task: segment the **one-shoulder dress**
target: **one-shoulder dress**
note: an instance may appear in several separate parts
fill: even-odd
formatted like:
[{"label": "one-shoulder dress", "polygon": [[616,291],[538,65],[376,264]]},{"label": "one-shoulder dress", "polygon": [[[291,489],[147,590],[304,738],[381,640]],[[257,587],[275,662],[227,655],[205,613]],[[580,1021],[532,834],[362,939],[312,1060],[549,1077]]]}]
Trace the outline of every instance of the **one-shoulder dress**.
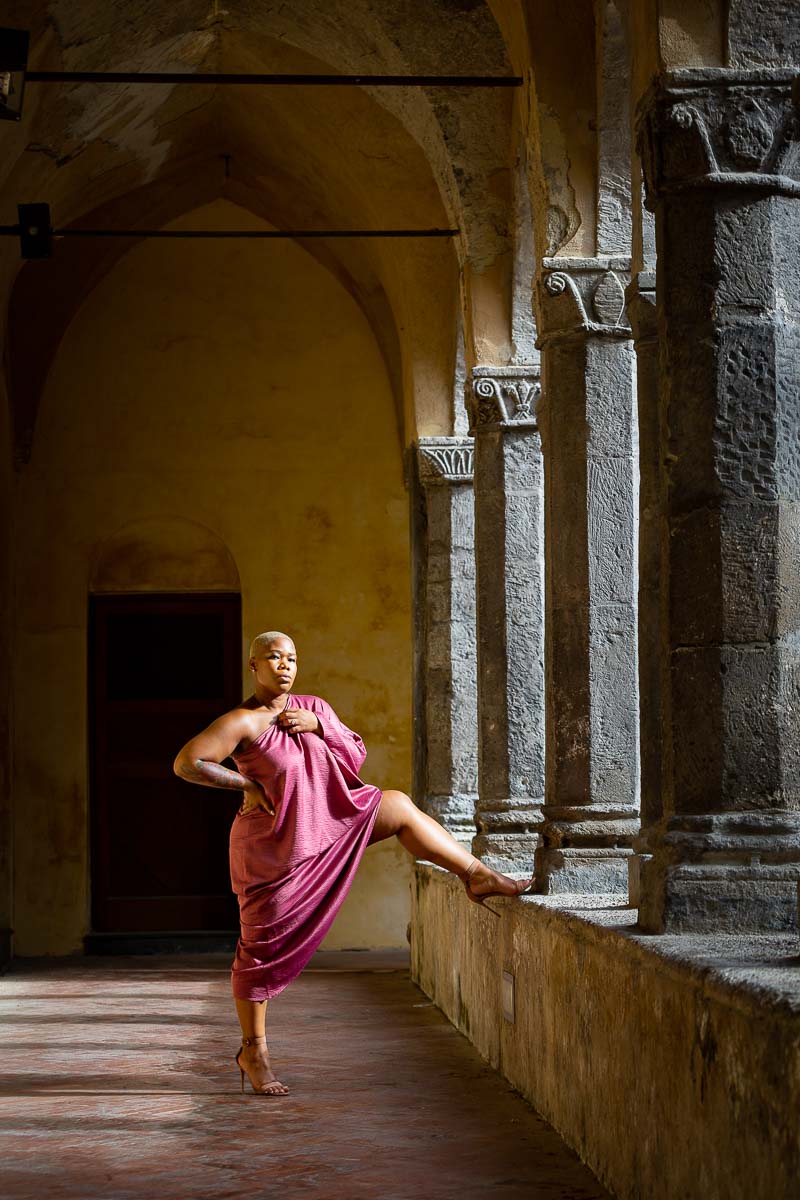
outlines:
[{"label": "one-shoulder dress", "polygon": [[273,723],[243,751],[233,756],[241,773],[258,781],[277,812],[274,817],[262,809],[235,817],[230,834],[231,887],[238,896],[241,928],[232,968],[232,988],[234,997],[259,1002],[279,994],[302,970],[327,933],[346,896],[372,832],[382,794],[379,788],[363,783],[358,775],[367,754],[361,737],[345,726],[325,701],[315,696],[292,695],[288,706],[309,709],[317,715],[321,732],[293,734]]}]

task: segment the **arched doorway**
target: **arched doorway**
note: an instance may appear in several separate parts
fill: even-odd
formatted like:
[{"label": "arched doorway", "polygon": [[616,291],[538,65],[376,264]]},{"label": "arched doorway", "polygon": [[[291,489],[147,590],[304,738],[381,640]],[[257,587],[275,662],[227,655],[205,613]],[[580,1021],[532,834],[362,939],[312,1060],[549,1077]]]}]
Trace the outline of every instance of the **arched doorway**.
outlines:
[{"label": "arched doorway", "polygon": [[100,546],[92,566],[88,620],[88,728],[91,930],[85,942],[91,950],[138,949],[150,945],[216,945],[231,940],[238,920],[227,874],[226,839],[237,801],[233,795],[186,787],[170,770],[170,758],[178,746],[241,698],[241,603],[239,570],[220,535],[197,522],[165,515],[127,523]]},{"label": "arched doorway", "polygon": [[[132,248],[85,299],[62,340],[45,388],[31,461],[20,475],[18,502],[26,521],[17,552],[20,594],[28,598],[18,613],[17,788],[30,819],[17,828],[19,952],[62,953],[82,946],[89,911],[88,812],[87,590],[109,593],[241,591],[242,617],[237,701],[250,688],[245,654],[250,638],[265,628],[283,628],[297,639],[300,656],[299,690],[326,697],[369,746],[366,778],[382,786],[410,786],[409,583],[407,509],[394,397],[381,351],[361,310],[330,272],[292,243],[263,243],[257,254],[246,242],[148,243]],[[371,848],[330,938],[345,946],[403,946],[408,919],[408,862],[403,851],[388,844]],[[224,200],[183,217],[201,227],[260,221]],[[224,793],[182,785],[193,804],[225,803]],[[237,566],[232,574],[198,530],[212,530]],[[48,847],[47,889],[21,886],[38,869],[44,846]],[[43,755],[41,712],[43,679],[53,717]],[[160,750],[160,768],[168,775],[182,738]],[[51,796],[50,810],[25,798]]]}]

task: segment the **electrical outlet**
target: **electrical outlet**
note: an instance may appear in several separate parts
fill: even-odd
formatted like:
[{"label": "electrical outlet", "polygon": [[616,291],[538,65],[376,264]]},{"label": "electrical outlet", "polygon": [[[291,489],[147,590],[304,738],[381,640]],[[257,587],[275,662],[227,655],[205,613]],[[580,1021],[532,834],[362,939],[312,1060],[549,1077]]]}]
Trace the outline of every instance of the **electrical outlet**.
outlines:
[{"label": "electrical outlet", "polygon": [[503,1015],[506,1020],[512,1023],[515,1021],[515,977],[510,971],[502,970],[502,1003]]}]

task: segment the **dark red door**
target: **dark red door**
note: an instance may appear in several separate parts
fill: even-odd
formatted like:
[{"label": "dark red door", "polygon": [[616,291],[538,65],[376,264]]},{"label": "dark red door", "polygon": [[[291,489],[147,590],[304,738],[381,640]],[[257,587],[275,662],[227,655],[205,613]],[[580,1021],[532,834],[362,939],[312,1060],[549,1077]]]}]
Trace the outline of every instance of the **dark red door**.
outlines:
[{"label": "dark red door", "polygon": [[219,594],[92,596],[90,608],[90,739],[92,835],[92,919],[95,932],[235,930],[238,923],[237,905],[230,889],[227,852],[228,832],[240,799],[238,794],[186,784],[172,773],[174,755],[189,738],[241,699],[241,621],[239,596]]}]

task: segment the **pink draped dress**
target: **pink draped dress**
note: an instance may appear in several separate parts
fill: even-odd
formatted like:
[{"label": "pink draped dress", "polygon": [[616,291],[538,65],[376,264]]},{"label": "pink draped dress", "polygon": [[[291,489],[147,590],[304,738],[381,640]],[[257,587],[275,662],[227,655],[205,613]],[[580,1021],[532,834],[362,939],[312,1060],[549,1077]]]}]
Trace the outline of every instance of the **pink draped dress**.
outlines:
[{"label": "pink draped dress", "polygon": [[273,723],[245,749],[233,756],[241,773],[258,781],[276,810],[275,818],[262,809],[235,818],[230,835],[231,882],[239,902],[241,930],[232,967],[232,986],[234,997],[258,1002],[276,996],[300,973],[327,933],[350,887],[371,834],[382,795],[377,787],[363,783],[357,775],[367,755],[361,738],[343,724],[325,701],[317,697],[292,695],[289,706],[312,710],[320,721],[320,733],[292,734]]}]

